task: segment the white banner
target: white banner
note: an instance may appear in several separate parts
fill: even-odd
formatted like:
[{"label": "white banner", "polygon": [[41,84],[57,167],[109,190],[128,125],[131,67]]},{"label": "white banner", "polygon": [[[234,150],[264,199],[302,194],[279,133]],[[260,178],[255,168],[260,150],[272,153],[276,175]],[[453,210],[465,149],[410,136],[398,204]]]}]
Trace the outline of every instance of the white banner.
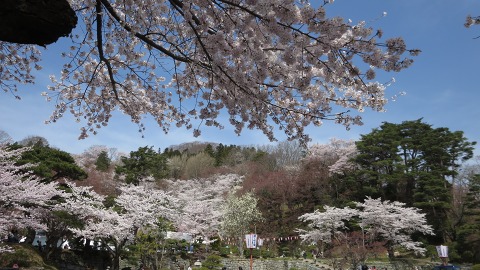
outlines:
[{"label": "white banner", "polygon": [[263,246],[263,242],[264,240],[260,238],[257,240],[257,244],[259,247]]},{"label": "white banner", "polygon": [[245,234],[246,246],[248,248],[256,248],[257,246],[257,235],[255,234],[247,234],[246,236]]},{"label": "white banner", "polygon": [[438,255],[438,257],[443,258],[447,258],[448,256],[448,246],[444,246],[442,245],[440,246],[436,246],[437,251]]}]

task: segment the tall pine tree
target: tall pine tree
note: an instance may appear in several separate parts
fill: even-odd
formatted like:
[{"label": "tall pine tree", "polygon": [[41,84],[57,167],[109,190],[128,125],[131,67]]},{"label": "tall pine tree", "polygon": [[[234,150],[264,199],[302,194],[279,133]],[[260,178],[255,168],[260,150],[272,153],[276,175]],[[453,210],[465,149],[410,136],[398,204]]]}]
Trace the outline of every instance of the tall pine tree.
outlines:
[{"label": "tall pine tree", "polygon": [[357,144],[358,154],[355,160],[361,167],[354,176],[357,184],[358,193],[356,199],[364,196],[381,197],[387,200],[404,202],[409,206],[419,207],[426,213],[429,223],[434,227],[437,239],[431,239],[439,243],[450,241],[448,236],[453,235],[447,231],[451,229],[448,218],[448,212],[451,205],[453,193],[452,186],[455,182],[455,178],[460,163],[471,158],[473,154],[473,147],[476,142],[469,142],[463,135],[461,131],[452,132],[447,128],[435,128],[419,119],[414,121],[405,121],[400,124],[384,123],[378,129],[374,129],[371,133],[363,135]]}]

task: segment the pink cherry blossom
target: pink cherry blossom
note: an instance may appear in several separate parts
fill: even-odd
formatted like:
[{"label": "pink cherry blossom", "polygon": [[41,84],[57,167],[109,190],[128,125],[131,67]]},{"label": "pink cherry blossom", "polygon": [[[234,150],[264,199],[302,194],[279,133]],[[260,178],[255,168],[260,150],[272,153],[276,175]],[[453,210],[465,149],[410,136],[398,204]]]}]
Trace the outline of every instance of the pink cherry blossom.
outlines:
[{"label": "pink cherry blossom", "polygon": [[332,138],[328,144],[317,144],[311,145],[307,154],[304,160],[307,162],[321,162],[328,165],[330,173],[335,174],[342,174],[355,169],[358,166],[350,160],[356,156],[357,152],[355,141],[351,140],[343,140]]},{"label": "pink cherry blossom", "polygon": [[41,229],[46,227],[41,223],[40,216],[41,209],[50,208],[52,198],[63,195],[64,193],[56,189],[57,183],[43,183],[36,177],[27,172],[23,172],[30,164],[19,166],[15,165],[16,160],[20,157],[23,152],[28,150],[28,148],[23,148],[16,150],[9,150],[6,145],[0,145],[0,236],[4,236],[9,230],[14,229],[28,228]]},{"label": "pink cherry blossom", "polygon": [[181,212],[181,216],[176,220],[177,230],[179,231],[201,236],[204,238],[208,238],[218,234],[220,225],[224,212],[222,208],[226,202],[228,193],[236,189],[243,180],[243,177],[235,174],[229,174],[225,175],[216,175],[206,179],[176,180],[167,180],[168,188],[178,200],[179,208]]},{"label": "pink cherry blossom", "polygon": [[426,235],[433,235],[433,228],[427,224],[426,215],[420,212],[420,209],[412,207],[406,207],[404,203],[397,202],[383,201],[380,198],[374,199],[367,197],[363,203],[356,202],[356,210],[348,207],[340,208],[325,206],[325,211],[317,211],[300,216],[299,219],[308,223],[309,230],[301,229],[297,230],[304,241],[313,242],[331,242],[333,238],[338,236],[347,237],[347,233],[349,229],[346,222],[356,222],[361,228],[365,238],[375,241],[384,241],[389,254],[393,257],[393,250],[397,247],[401,247],[413,251],[417,254],[424,254],[426,249],[422,247],[422,243],[413,241],[411,237],[413,233],[420,233]]},{"label": "pink cherry blossom", "polygon": [[[411,65],[412,61],[406,54],[416,55],[419,50],[409,50],[400,37],[381,41],[381,31],[375,31],[364,22],[355,24],[338,17],[328,18],[326,5],[333,0],[317,7],[306,1],[262,0],[255,1],[157,0],[120,1],[98,0],[69,0],[83,22],[73,32],[70,48],[62,54],[66,59],[58,75],[52,76],[47,99],[56,102],[56,107],[48,122],[55,122],[67,113],[73,114],[75,120],[85,123],[80,133],[80,138],[97,133],[100,128],[107,126],[115,110],[120,110],[138,124],[141,132],[144,128],[142,121],[145,115],[151,115],[163,131],[168,132],[172,123],[176,126],[191,129],[195,136],[201,135],[202,125],[224,127],[218,117],[225,112],[238,135],[244,128],[261,130],[271,141],[276,139],[276,129],[283,130],[288,139],[298,139],[304,143],[310,140],[304,129],[310,125],[321,126],[326,119],[348,127],[353,124],[362,124],[362,118],[354,111],[363,111],[366,107],[381,112],[386,102],[385,85],[374,80],[377,71],[399,71]],[[38,52],[31,47],[1,44],[0,60],[5,71],[0,79],[3,89],[10,89],[8,82],[32,82],[30,67],[38,61]],[[19,58],[12,59],[12,51],[18,52]],[[20,74],[13,72],[16,67]]]}]

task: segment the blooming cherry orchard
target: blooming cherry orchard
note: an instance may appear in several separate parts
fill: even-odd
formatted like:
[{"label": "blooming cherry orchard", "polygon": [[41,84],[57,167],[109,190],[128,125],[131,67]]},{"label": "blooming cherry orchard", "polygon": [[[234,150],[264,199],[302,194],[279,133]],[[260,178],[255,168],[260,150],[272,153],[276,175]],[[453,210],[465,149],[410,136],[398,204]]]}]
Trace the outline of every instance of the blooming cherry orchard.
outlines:
[{"label": "blooming cherry orchard", "polygon": [[172,192],[172,195],[178,199],[178,205],[182,212],[182,216],[176,225],[179,232],[187,232],[193,235],[198,235],[204,238],[208,238],[218,234],[221,220],[224,214],[222,208],[226,201],[228,193],[235,189],[243,181],[243,177],[235,174],[230,174],[226,175],[218,175],[205,179],[177,180],[167,180],[168,189]]},{"label": "blooming cherry orchard", "polygon": [[[323,120],[333,120],[342,125],[361,124],[361,117],[349,111],[363,111],[366,107],[381,112],[387,101],[384,84],[374,81],[378,71],[400,71],[413,63],[408,55],[417,55],[419,50],[408,50],[402,38],[382,39],[382,31],[373,29],[364,22],[353,23],[338,17],[330,18],[326,15],[328,0],[317,7],[307,1],[281,0],[243,0],[239,1],[217,0],[138,0],[70,0],[71,7],[76,10],[81,22],[71,35],[71,47],[62,54],[66,60],[59,76],[51,76],[52,84],[44,94],[48,100],[56,101],[56,106],[49,122],[54,122],[69,112],[79,121],[86,121],[79,137],[85,137],[108,124],[114,110],[118,109],[126,114],[143,129],[142,118],[150,114],[164,131],[168,132],[171,124],[193,130],[194,135],[198,136],[203,125],[223,128],[219,115],[225,113],[239,135],[245,127],[260,130],[270,139],[275,140],[275,128],[283,130],[289,139],[310,140],[304,128],[310,125],[321,126]],[[1,87],[7,91],[15,87],[10,82],[33,82],[29,67],[38,63],[38,53],[29,47],[23,54],[28,57],[23,60],[10,57],[12,51],[26,50],[23,46],[2,43],[1,61],[5,62],[4,68],[10,71],[0,78]]]},{"label": "blooming cherry orchard", "polygon": [[364,242],[371,242],[375,241],[384,242],[390,258],[394,258],[394,249],[401,246],[418,254],[423,254],[426,250],[421,247],[421,243],[413,241],[410,236],[414,233],[420,233],[426,235],[432,235],[433,231],[431,226],[427,224],[425,214],[420,213],[420,209],[409,207],[405,207],[405,203],[384,201],[367,197],[363,203],[356,202],[357,209],[345,208],[326,207],[324,212],[317,211],[303,215],[298,218],[305,222],[309,222],[308,226],[311,230],[299,230],[301,238],[305,241],[316,242],[320,241],[330,243],[334,237],[338,236],[347,237],[346,233],[349,229],[346,224],[347,221],[356,221],[364,234]]},{"label": "blooming cherry orchard", "polygon": [[132,243],[138,230],[143,227],[149,225],[154,226],[159,218],[164,218],[174,221],[178,219],[175,209],[176,201],[173,197],[160,190],[148,189],[142,186],[127,185],[120,188],[121,193],[115,200],[116,206],[111,208],[99,207],[98,200],[102,196],[86,196],[92,199],[90,204],[85,204],[84,209],[79,208],[81,214],[85,220],[85,227],[81,229],[71,229],[75,234],[89,239],[100,240],[112,255],[114,259],[113,269],[119,269],[119,259],[126,244]]}]

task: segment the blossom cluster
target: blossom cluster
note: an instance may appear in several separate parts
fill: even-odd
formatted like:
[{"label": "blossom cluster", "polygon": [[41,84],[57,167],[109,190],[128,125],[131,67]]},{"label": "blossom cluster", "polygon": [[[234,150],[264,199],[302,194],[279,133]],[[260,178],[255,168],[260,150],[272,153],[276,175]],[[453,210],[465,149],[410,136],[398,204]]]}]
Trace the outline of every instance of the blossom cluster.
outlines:
[{"label": "blossom cluster", "polygon": [[85,221],[85,226],[81,228],[70,228],[73,233],[84,238],[100,240],[113,246],[112,252],[120,251],[126,243],[133,243],[138,230],[146,226],[154,226],[160,217],[169,220],[176,220],[175,207],[176,199],[163,191],[140,186],[126,185],[119,188],[120,194],[115,199],[115,203],[114,207],[104,207],[104,198],[93,191],[88,187],[76,187],[72,185],[73,191],[72,196],[74,200],[70,199],[66,205],[59,205],[66,210],[72,211]]},{"label": "blossom cluster", "polygon": [[300,236],[304,241],[315,242],[330,242],[339,235],[344,237],[348,231],[347,223],[351,225],[353,221],[360,227],[365,234],[365,239],[372,239],[375,241],[384,241],[391,248],[399,246],[419,254],[423,254],[427,249],[421,247],[422,243],[413,241],[411,237],[413,233],[420,233],[426,235],[433,235],[433,228],[427,224],[425,214],[420,212],[420,209],[412,207],[406,207],[404,203],[398,202],[383,201],[380,199],[374,199],[367,197],[363,203],[357,202],[355,209],[347,207],[343,208],[339,208],[326,206],[324,211],[317,210],[312,213],[308,213],[298,217],[301,220],[308,223],[309,230],[298,229]]},{"label": "blossom cluster", "polygon": [[304,159],[305,162],[321,162],[327,165],[331,174],[341,174],[355,169],[358,166],[350,160],[357,155],[357,150],[356,146],[355,141],[351,140],[344,140],[332,138],[329,143],[325,144],[315,144],[310,147],[308,152]]},{"label": "blossom cluster", "polygon": [[167,183],[170,191],[174,197],[178,198],[179,209],[181,209],[181,215],[176,223],[178,231],[187,232],[193,235],[200,235],[204,237],[210,237],[218,234],[223,214],[222,207],[226,202],[227,195],[236,189],[243,180],[243,177],[235,174],[228,174],[226,175],[217,175],[206,179],[176,180],[168,180]]},{"label": "blossom cluster", "polygon": [[464,25],[464,26],[468,28],[474,25],[476,25],[480,24],[480,16],[473,17],[469,15],[469,16],[466,17],[466,21]]},{"label": "blossom cluster", "polygon": [[201,125],[223,128],[218,118],[221,113],[228,113],[230,123],[239,135],[244,128],[261,130],[269,139],[276,140],[275,129],[283,130],[288,138],[308,142],[310,137],[305,132],[305,127],[311,125],[321,126],[325,119],[347,126],[362,123],[361,117],[348,111],[363,111],[366,107],[381,112],[386,102],[385,85],[374,80],[378,71],[399,71],[411,65],[412,61],[406,54],[417,55],[419,50],[408,50],[402,38],[392,38],[381,42],[382,30],[375,31],[363,22],[355,24],[337,17],[327,18],[325,4],[315,8],[307,1],[279,0],[218,1],[202,0],[168,1],[146,0],[132,1],[86,0],[69,0],[83,22],[72,36],[72,46],[62,55],[67,59],[59,76],[51,76],[52,84],[46,98],[58,102],[49,122],[55,122],[66,113],[71,113],[77,120],[86,123],[81,132],[80,139],[95,133],[103,126],[107,126],[114,110],[121,110],[143,129],[142,118],[150,114],[165,132],[169,131],[171,124],[193,130],[195,136],[201,135]]},{"label": "blossom cluster", "polygon": [[41,53],[34,45],[16,44],[0,41],[0,89],[6,92],[11,92],[16,98],[20,98],[20,95],[16,93],[17,91],[17,83],[25,84],[34,83],[35,78],[32,74],[32,67],[39,71],[42,67],[37,63],[40,61]]}]

